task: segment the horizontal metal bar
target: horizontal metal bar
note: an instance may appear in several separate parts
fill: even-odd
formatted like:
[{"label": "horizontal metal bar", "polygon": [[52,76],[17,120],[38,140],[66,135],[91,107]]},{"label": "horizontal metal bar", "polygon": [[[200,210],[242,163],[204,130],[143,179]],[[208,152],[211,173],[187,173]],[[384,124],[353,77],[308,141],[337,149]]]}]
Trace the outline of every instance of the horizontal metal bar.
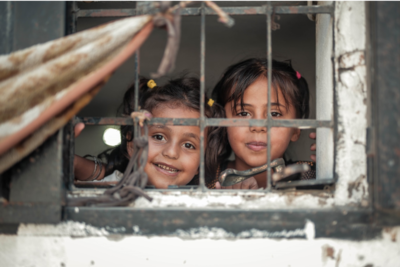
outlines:
[{"label": "horizontal metal bar", "polygon": [[[329,128],[333,127],[333,122],[325,120],[321,121],[306,119],[299,119],[297,120],[275,120],[271,121],[271,127],[293,127],[302,129],[315,128]],[[244,127],[255,126],[262,127],[267,125],[267,120],[255,119],[238,119],[216,118],[209,119],[206,119],[206,126],[235,127]],[[133,121],[131,118],[107,117],[77,117],[75,122],[83,122],[87,125],[133,125]],[[193,126],[199,126],[199,119],[177,118],[153,118],[149,121],[149,125],[161,124],[170,125]]]},{"label": "horizontal metal bar", "polygon": [[[146,14],[141,12],[136,13],[136,9],[91,9],[87,10],[79,10],[77,13],[77,17],[123,17],[139,15]],[[329,14],[333,13],[333,6],[275,6],[274,10],[276,14],[319,14],[317,13],[325,14]],[[265,15],[266,10],[264,6],[246,6],[244,7],[221,7],[222,10],[229,15]],[[200,16],[200,8],[194,7],[196,8],[185,8],[181,10],[181,15],[186,16]],[[218,15],[213,9],[207,7],[205,10],[205,15]],[[155,13],[156,9],[150,12]]]},{"label": "horizontal metal bar", "polygon": [[[133,120],[129,117],[123,118],[125,117],[76,117],[75,123],[82,122],[88,125],[133,125]],[[195,126],[199,126],[199,119],[177,118],[152,118],[148,123],[149,125],[162,124],[168,125]]]},{"label": "horizontal metal bar", "polygon": [[282,182],[278,182],[275,187],[276,189],[280,189],[298,187],[312,186],[323,185],[328,185],[333,184],[336,182],[335,179],[331,178],[327,179],[322,179],[304,180],[296,181]]},{"label": "horizontal metal bar", "polygon": [[[326,210],[304,209],[276,210],[243,210],[213,209],[150,209],[79,207],[79,213],[75,207],[64,207],[64,220],[82,222],[99,228],[104,227],[109,231],[124,235],[134,234],[150,236],[155,235],[163,235],[174,236],[178,235],[196,228],[204,227],[213,228],[223,228],[226,232],[238,237],[249,238],[253,237],[251,229],[255,229],[269,233],[303,229],[306,220],[312,221],[315,226],[315,238],[325,237],[356,240],[372,239],[381,235],[382,229],[372,223],[379,217],[369,210],[357,209],[344,209],[338,208]],[[273,238],[283,238],[279,236],[265,236]],[[305,233],[301,236],[295,238],[306,238]],[[243,237],[245,231],[249,232]]]},{"label": "horizontal metal bar", "polygon": [[[222,7],[223,6],[229,6],[233,4],[237,6],[254,5],[261,5],[265,3],[265,0],[234,0],[236,1],[228,0],[214,0],[213,2]],[[136,3],[136,0],[77,0],[78,3]],[[272,0],[271,3],[274,6],[293,6],[297,5],[302,1],[296,0]]]},{"label": "horizontal metal bar", "polygon": [[133,121],[132,118],[128,117],[75,117],[74,123],[76,124],[77,123],[82,122],[87,125],[133,125]]},{"label": "horizontal metal bar", "polygon": [[78,3],[136,3],[136,0],[77,0]]},{"label": "horizontal metal bar", "polygon": [[[331,121],[321,121],[306,119],[298,120],[275,120],[271,121],[271,127],[294,127],[303,129],[314,128],[331,128],[333,125]],[[257,126],[262,127],[267,125],[267,120],[255,119],[219,119],[214,118],[206,120],[206,126],[217,126],[224,127],[233,126],[240,127]]]},{"label": "horizontal metal bar", "polygon": [[0,224],[19,223],[58,223],[61,221],[62,213],[62,208],[60,204],[33,203],[24,203],[20,202],[16,203],[3,204],[0,208]]},{"label": "horizontal metal bar", "polygon": [[136,14],[136,9],[92,9],[88,10],[79,10],[77,13],[77,17],[122,17],[135,16]]},{"label": "horizontal metal bar", "polygon": [[[229,15],[265,15],[265,7],[263,6],[253,6],[247,7],[249,6],[245,7],[221,7],[222,10]],[[200,15],[200,8],[185,8],[181,13],[182,15],[189,16],[193,15],[195,16]],[[217,13],[212,9],[206,6],[205,11],[205,15],[217,15]]]},{"label": "horizontal metal bar", "polygon": [[324,6],[278,6],[273,9],[276,14],[333,14],[334,10],[334,9],[333,5],[328,5]]}]

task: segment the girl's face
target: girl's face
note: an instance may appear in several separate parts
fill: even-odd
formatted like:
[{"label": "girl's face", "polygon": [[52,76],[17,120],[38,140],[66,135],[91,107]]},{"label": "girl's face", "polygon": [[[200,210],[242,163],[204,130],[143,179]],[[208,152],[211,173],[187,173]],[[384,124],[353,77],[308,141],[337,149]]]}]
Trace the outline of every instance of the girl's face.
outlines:
[{"label": "girl's face", "polygon": [[[229,142],[235,154],[235,168],[239,170],[244,170],[262,165],[267,162],[267,127],[227,127]],[[240,103],[236,103],[236,107],[232,108],[234,104],[232,100],[224,106],[227,118],[237,118],[266,119],[267,115],[267,79],[263,76],[261,76],[245,90],[243,98],[243,109],[242,111]],[[278,158],[282,157],[290,142],[299,140],[300,130],[295,128],[273,127],[271,130],[271,161]],[[271,115],[273,119],[296,119],[296,113],[293,106],[286,107],[284,99],[280,90],[278,88],[278,98],[274,90],[271,90]]]},{"label": "girl's face", "polygon": [[[198,174],[198,169],[200,161],[200,128],[197,126],[180,126],[158,125],[151,125],[149,128],[149,147],[148,160],[144,170],[148,175],[149,179],[149,183],[153,185],[157,188],[166,188],[170,185],[185,185],[191,181],[196,174]],[[168,118],[199,118],[200,114],[196,111],[183,106],[178,106],[174,108],[166,104],[161,104],[152,110],[153,117]]]}]

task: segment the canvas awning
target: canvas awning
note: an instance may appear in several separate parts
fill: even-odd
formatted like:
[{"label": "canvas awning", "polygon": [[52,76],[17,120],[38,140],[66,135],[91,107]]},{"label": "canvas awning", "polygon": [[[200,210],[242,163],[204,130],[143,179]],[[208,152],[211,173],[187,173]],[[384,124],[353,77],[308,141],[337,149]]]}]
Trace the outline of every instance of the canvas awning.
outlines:
[{"label": "canvas awning", "polygon": [[64,125],[90,101],[100,88],[107,80],[115,69],[131,56],[142,44],[150,33],[153,27],[153,16],[145,15],[120,20],[106,24],[52,41],[6,55],[0,56],[0,174],[8,168],[31,152]]}]

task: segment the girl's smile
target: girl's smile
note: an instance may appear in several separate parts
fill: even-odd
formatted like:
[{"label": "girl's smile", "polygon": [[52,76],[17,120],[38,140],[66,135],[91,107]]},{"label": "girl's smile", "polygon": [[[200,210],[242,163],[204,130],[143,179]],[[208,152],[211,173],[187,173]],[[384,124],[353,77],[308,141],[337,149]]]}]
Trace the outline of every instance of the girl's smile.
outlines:
[{"label": "girl's smile", "polygon": [[[198,126],[180,126],[158,125],[151,125],[149,128],[149,151],[147,163],[145,167],[145,171],[148,175],[149,179],[149,184],[153,185],[157,188],[168,188],[169,185],[185,185],[189,183],[198,172],[200,160],[200,130]],[[152,113],[153,117],[168,118],[199,118],[200,114],[196,111],[188,108],[182,105],[172,105],[170,102],[165,104],[161,104],[152,109]]]},{"label": "girl's smile", "polygon": [[178,175],[179,170],[175,168],[173,167],[175,166],[168,165],[164,163],[153,163],[153,164],[159,172],[160,172],[167,175],[174,176]]},{"label": "girl's smile", "polygon": [[[282,157],[290,142],[298,140],[300,133],[300,129],[281,127],[275,127],[271,128],[271,137],[270,144],[267,144],[267,127],[250,126],[252,127],[229,127],[227,128],[229,142],[235,155],[235,161],[227,166],[241,171],[266,164],[267,160],[267,145],[271,145],[271,161],[278,158]],[[224,106],[227,118],[241,118],[266,119],[267,115],[267,80],[264,76],[260,76],[257,80],[250,85],[244,92],[242,105],[238,103],[229,102]],[[271,115],[273,119],[296,119],[296,112],[294,108],[291,104],[287,108],[284,104],[284,98],[279,88],[276,90],[271,90]],[[266,187],[266,175],[263,173],[255,177],[260,187]]]}]

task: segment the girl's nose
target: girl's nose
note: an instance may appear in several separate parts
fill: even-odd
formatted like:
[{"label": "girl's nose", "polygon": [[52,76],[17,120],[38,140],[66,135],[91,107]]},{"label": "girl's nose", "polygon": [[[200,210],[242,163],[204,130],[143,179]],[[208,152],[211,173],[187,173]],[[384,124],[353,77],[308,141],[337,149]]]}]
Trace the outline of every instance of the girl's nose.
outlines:
[{"label": "girl's nose", "polygon": [[253,132],[267,132],[267,128],[265,127],[254,126],[250,126],[250,131]]},{"label": "girl's nose", "polygon": [[[267,130],[267,128],[266,127],[254,126],[250,126],[250,132],[266,132]],[[266,118],[265,114],[261,115],[262,114],[257,114],[252,118],[257,119],[266,119]]]},{"label": "girl's nose", "polygon": [[162,154],[163,156],[168,158],[171,159],[178,159],[179,157],[179,146],[175,144],[171,143],[172,144],[169,144],[163,149]]}]

